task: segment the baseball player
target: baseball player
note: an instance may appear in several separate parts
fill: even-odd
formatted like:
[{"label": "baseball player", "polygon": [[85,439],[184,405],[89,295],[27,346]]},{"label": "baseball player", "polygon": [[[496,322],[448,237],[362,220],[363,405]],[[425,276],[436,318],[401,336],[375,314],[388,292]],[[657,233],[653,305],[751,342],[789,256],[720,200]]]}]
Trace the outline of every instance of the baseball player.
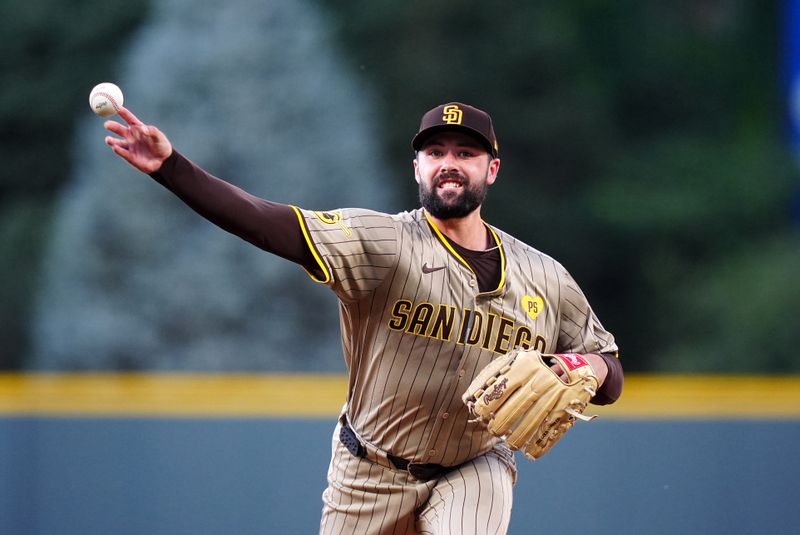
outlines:
[{"label": "baseball player", "polygon": [[393,215],[362,209],[309,210],[257,198],[205,172],[174,149],[166,136],[154,126],[141,123],[127,108],[119,111],[126,124],[108,120],[106,143],[122,158],[163,185],[206,219],[261,248],[301,265],[313,281],[328,286],[338,297],[344,356],[349,374],[347,398],[333,435],[327,487],[324,492],[320,533],[467,534],[505,533],[509,524],[516,471],[514,456],[506,441],[491,434],[483,424],[471,418],[461,396],[476,374],[494,359],[516,349],[575,354],[592,368],[599,384],[593,404],[613,403],[622,392],[623,374],[613,336],[603,328],[576,282],[557,261],[481,220],[481,208],[488,188],[499,178],[498,144],[491,118],[485,111],[454,101],[425,112],[413,141],[413,175],[419,187],[421,208]]}]

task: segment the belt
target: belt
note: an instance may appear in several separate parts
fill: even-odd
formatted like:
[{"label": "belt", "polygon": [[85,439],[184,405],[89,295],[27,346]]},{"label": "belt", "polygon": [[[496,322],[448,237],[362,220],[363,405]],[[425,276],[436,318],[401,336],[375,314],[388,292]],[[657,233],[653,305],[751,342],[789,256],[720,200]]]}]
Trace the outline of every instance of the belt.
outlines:
[{"label": "belt", "polygon": [[341,422],[339,437],[341,442],[354,457],[367,458],[389,468],[406,471],[419,481],[426,481],[439,478],[455,468],[431,463],[415,463],[365,445],[361,441],[353,430],[343,418]]}]

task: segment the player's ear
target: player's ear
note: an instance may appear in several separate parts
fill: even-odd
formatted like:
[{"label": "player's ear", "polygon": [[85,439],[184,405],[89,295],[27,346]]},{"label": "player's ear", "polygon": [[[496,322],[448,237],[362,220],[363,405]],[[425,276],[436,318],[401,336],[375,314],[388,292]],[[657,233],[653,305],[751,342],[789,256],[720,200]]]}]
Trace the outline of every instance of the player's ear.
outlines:
[{"label": "player's ear", "polygon": [[500,159],[495,158],[495,159],[490,160],[488,168],[487,177],[487,184],[492,185],[496,180],[499,172],[500,164]]},{"label": "player's ear", "polygon": [[418,163],[417,159],[415,157],[412,162],[414,169],[414,171],[415,181],[419,184],[421,180],[419,172]]}]

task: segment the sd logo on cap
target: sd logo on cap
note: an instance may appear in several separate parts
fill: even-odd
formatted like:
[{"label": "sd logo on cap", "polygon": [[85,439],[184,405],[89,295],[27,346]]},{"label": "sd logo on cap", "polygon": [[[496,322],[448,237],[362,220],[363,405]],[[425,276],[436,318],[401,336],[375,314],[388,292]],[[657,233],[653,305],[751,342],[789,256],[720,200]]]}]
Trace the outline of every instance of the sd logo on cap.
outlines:
[{"label": "sd logo on cap", "polygon": [[452,102],[435,107],[423,115],[418,132],[412,140],[412,146],[415,151],[419,151],[428,138],[436,132],[451,130],[456,130],[464,132],[473,137],[483,145],[493,158],[497,158],[499,149],[491,118],[489,114],[477,108],[459,102]]}]

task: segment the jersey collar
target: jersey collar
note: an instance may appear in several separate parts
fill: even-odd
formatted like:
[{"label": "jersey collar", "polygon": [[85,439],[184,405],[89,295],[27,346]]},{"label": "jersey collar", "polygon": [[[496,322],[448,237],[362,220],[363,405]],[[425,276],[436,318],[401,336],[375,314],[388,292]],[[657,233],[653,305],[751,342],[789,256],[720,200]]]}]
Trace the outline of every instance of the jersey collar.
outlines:
[{"label": "jersey collar", "polygon": [[[433,230],[434,234],[445,247],[451,255],[455,258],[475,275],[474,271],[467,261],[456,251],[450,242],[434,223],[425,209],[422,210],[428,223]],[[482,220],[480,220],[489,231],[499,251],[501,262],[501,275],[499,283],[496,289],[488,293],[493,293],[504,287],[506,267],[506,259],[502,243],[498,235],[492,227]]]}]

